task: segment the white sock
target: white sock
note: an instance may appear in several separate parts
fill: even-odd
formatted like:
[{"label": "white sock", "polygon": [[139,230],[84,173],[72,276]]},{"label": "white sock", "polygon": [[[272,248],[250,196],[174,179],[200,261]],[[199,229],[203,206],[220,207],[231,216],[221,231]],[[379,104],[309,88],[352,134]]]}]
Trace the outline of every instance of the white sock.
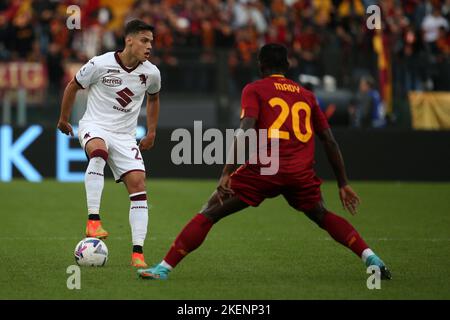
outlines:
[{"label": "white sock", "polygon": [[369,248],[366,249],[362,252],[361,257],[363,262],[366,263],[367,258],[372,255],[374,255],[374,252]]},{"label": "white sock", "polygon": [[100,157],[95,157],[90,159],[85,175],[85,185],[87,202],[88,214],[99,214],[100,203],[101,199],[102,192],[104,185],[104,168],[106,163],[104,159]]},{"label": "white sock", "polygon": [[146,196],[146,191],[142,192],[130,194],[131,205],[130,203],[129,219],[131,227],[132,240],[133,245],[143,246],[145,238],[146,238],[148,221],[148,208]]},{"label": "white sock", "polygon": [[161,265],[166,268],[170,270],[174,269],[173,268],[172,266],[168,264],[165,260],[162,260],[160,264]]}]

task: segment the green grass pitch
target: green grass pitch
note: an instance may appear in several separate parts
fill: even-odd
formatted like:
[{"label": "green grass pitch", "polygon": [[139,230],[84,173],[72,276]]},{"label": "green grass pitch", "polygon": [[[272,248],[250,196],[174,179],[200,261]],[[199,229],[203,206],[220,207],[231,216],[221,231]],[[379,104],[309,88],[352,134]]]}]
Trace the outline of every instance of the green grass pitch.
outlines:
[{"label": "green grass pitch", "polygon": [[[359,212],[354,218],[343,211],[339,203],[337,189],[334,182],[324,183],[322,191],[328,208],[348,219],[372,247],[389,266],[393,274],[393,280],[381,283],[381,290],[368,290],[366,284],[368,275],[361,261],[350,251],[331,240],[327,233],[317,227],[302,214],[290,208],[282,197],[267,200],[258,208],[250,208],[224,219],[212,229],[203,245],[180,264],[166,282],[144,281],[138,279],[130,265],[131,238],[128,217],[129,203],[125,188],[110,180],[105,183],[102,206],[102,219],[111,236],[106,241],[109,251],[109,261],[104,268],[81,268],[81,290],[67,290],[67,267],[74,264],[73,250],[78,241],[82,239],[86,220],[84,184],[63,184],[52,181],[36,184],[19,181],[0,184],[0,299],[450,299],[450,183],[356,182],[352,184],[363,200]],[[216,181],[177,180],[161,180],[149,179],[147,187],[151,204],[148,234],[145,247],[146,258],[149,263],[159,262],[180,230],[201,207],[216,186]]]}]

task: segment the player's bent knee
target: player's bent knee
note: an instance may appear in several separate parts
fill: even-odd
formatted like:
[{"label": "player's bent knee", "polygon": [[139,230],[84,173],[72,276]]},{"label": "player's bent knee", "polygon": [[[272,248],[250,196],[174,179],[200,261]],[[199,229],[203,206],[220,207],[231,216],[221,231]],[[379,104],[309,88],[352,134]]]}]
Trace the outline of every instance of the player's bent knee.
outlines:
[{"label": "player's bent knee", "polygon": [[200,212],[203,215],[215,223],[222,219],[222,218],[226,216],[227,215],[222,214],[221,210],[220,209],[220,204],[218,201],[216,202],[210,200],[209,202],[204,205]]},{"label": "player's bent knee", "polygon": [[214,224],[218,222],[222,217],[219,215],[209,211],[204,211],[200,213],[214,223]]},{"label": "player's bent knee", "polygon": [[211,209],[215,207],[220,203],[217,195],[217,191],[214,191],[213,193],[206,203],[201,207],[200,212],[200,213],[206,215],[210,215],[208,214],[211,210]]},{"label": "player's bent knee", "polygon": [[141,173],[131,173],[123,177],[123,180],[130,194],[140,192],[144,192],[146,191],[145,178],[145,174]]},{"label": "player's bent knee", "polygon": [[327,211],[321,204],[316,207],[309,210],[305,210],[304,212],[306,216],[314,222],[320,227],[323,228],[323,221],[325,216],[327,212]]},{"label": "player's bent knee", "polygon": [[136,181],[129,185],[128,187],[133,193],[140,192],[145,192],[146,190],[146,186],[144,181]]},{"label": "player's bent knee", "polygon": [[224,218],[249,206],[249,205],[241,200],[237,197],[231,197],[224,199],[221,204],[219,200],[217,194],[214,194],[200,213],[207,217],[215,223]]},{"label": "player's bent knee", "polygon": [[132,183],[133,187],[137,189],[141,189],[141,191],[145,191],[146,186],[145,185],[145,179],[143,178],[139,178],[132,181]]},{"label": "player's bent knee", "polygon": [[87,142],[85,146],[85,150],[87,154],[88,154],[91,159],[92,155],[91,157],[92,152],[93,152],[100,149],[101,150],[105,150],[103,151],[107,152],[107,147],[105,142],[102,138],[98,138],[96,137]]}]

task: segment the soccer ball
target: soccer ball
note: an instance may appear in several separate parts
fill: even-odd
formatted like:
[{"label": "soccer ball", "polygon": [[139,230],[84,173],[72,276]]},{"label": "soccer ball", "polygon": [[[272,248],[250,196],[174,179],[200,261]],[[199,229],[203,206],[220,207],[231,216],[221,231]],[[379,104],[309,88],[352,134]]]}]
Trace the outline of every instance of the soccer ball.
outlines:
[{"label": "soccer ball", "polygon": [[96,238],[89,237],[80,241],[75,248],[74,252],[74,256],[77,264],[81,266],[103,266],[106,264],[108,257],[108,249],[105,243],[101,240]]}]

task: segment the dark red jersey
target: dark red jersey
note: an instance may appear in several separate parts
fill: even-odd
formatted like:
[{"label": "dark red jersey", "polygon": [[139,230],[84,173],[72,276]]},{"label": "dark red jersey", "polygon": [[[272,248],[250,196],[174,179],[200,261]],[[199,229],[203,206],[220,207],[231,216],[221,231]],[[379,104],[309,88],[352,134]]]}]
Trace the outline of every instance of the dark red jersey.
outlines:
[{"label": "dark red jersey", "polygon": [[314,133],[328,129],[329,125],[324,114],[320,109],[313,93],[303,88],[297,83],[279,75],[273,75],[249,84],[243,89],[241,101],[242,110],[241,119],[245,117],[257,118],[256,129],[268,129],[268,139],[279,139],[279,173],[296,172],[307,169],[311,169],[314,163]]}]

